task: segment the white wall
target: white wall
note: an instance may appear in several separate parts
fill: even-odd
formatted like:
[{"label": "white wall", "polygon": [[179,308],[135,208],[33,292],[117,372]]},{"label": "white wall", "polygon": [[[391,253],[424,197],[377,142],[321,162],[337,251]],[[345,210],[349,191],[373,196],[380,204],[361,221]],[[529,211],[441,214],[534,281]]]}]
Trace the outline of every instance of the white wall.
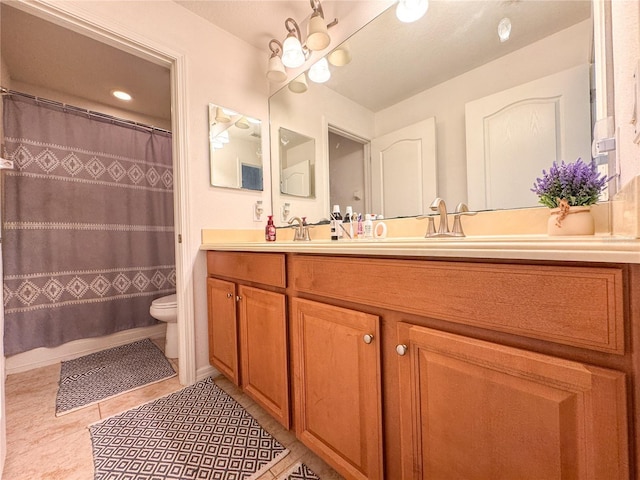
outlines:
[{"label": "white wall", "polygon": [[590,53],[587,41],[590,37],[591,20],[580,23],[519,50],[422,92],[375,114],[375,134],[379,136],[430,117],[436,118],[438,188],[439,194],[449,204],[456,204],[467,199],[465,103],[551,74],[577,65],[589,63]]},{"label": "white wall", "polygon": [[[614,85],[615,93],[615,123],[618,135],[617,152],[617,160],[620,175],[618,186],[622,187],[636,176],[640,175],[640,145],[634,143],[635,134],[634,126],[630,123],[633,115],[634,97],[634,74],[640,62],[640,2],[633,0],[615,0],[611,2],[612,12]],[[638,130],[640,133],[640,118],[638,118]]]}]

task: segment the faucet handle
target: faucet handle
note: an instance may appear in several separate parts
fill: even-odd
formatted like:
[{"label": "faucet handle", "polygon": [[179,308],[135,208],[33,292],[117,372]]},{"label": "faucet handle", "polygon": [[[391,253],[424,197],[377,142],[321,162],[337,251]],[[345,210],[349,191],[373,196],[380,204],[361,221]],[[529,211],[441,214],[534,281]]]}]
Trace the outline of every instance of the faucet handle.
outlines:
[{"label": "faucet handle", "polygon": [[477,212],[470,212],[467,205],[461,201],[456,207],[454,215],[454,222],[452,232],[452,236],[464,237],[465,235],[462,227],[461,220],[461,216],[466,215],[472,216],[477,214]]}]

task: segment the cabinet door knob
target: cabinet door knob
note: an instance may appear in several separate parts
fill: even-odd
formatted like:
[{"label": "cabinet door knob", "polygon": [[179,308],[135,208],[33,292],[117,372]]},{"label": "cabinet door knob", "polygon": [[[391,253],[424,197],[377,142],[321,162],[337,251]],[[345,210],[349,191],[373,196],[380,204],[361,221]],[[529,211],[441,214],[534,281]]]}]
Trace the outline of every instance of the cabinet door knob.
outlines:
[{"label": "cabinet door knob", "polygon": [[396,351],[398,355],[403,356],[405,355],[408,349],[407,345],[401,344],[400,344],[396,346]]},{"label": "cabinet door knob", "polygon": [[367,344],[371,344],[374,338],[374,336],[370,334],[365,334],[363,337],[363,341]]},{"label": "cabinet door knob", "polygon": [[236,300],[239,301],[243,300],[242,299],[242,297],[240,296],[236,296]]},{"label": "cabinet door knob", "polygon": [[232,293],[228,293],[226,294],[227,298],[232,298],[233,296],[233,294]]}]

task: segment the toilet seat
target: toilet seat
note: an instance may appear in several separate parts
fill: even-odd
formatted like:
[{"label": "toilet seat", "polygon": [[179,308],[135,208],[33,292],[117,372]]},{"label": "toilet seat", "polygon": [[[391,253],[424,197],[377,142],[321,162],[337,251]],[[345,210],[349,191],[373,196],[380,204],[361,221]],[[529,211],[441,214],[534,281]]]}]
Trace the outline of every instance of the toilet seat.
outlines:
[{"label": "toilet seat", "polygon": [[175,294],[170,295],[158,298],[152,301],[152,307],[156,309],[171,309],[177,307],[177,295]]}]

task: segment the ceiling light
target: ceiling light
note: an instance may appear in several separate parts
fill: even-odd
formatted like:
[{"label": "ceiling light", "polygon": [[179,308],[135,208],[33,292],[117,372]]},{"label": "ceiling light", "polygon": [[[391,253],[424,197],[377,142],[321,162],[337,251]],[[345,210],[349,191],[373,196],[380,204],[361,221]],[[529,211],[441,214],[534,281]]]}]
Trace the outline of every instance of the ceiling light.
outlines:
[{"label": "ceiling light", "polygon": [[291,18],[286,18],[285,25],[288,31],[288,35],[283,44],[282,62],[286,67],[293,68],[300,67],[305,61],[305,57],[301,43],[301,36],[299,28],[296,22]]},{"label": "ceiling light", "polygon": [[115,97],[119,99],[119,100],[128,101],[132,100],[132,96],[126,92],[118,90],[114,90],[110,93]]},{"label": "ceiling light", "polygon": [[330,63],[335,66],[343,66],[348,64],[352,59],[351,55],[350,50],[346,42],[339,46],[328,55],[327,58]]},{"label": "ceiling light", "polygon": [[250,123],[256,125],[260,125],[261,123],[261,121],[252,117],[247,117],[249,116],[245,117],[248,121]]},{"label": "ceiling light", "polygon": [[269,47],[272,53],[269,62],[267,73],[266,75],[269,81],[280,83],[285,81],[287,77],[280,55],[282,51],[282,45],[277,39],[272,39],[269,43]]},{"label": "ceiling light", "polygon": [[322,50],[329,46],[331,40],[328,31],[327,25],[325,24],[323,11],[319,0],[310,0],[314,11],[308,23],[308,33],[306,42],[306,46],[311,50],[316,51]]},{"label": "ceiling light", "polygon": [[329,80],[331,76],[327,59],[323,57],[311,67],[308,73],[309,79],[317,83],[323,83]]},{"label": "ceiling light", "polygon": [[235,122],[235,126],[241,129],[248,129],[251,127],[250,126],[247,120],[243,115],[242,117]]},{"label": "ceiling light", "polygon": [[303,73],[290,82],[288,85],[289,90],[295,93],[303,93],[308,90],[308,86],[305,74]]},{"label": "ceiling light", "polygon": [[396,8],[396,15],[399,20],[406,23],[414,22],[422,18],[428,9],[428,0],[400,0]]},{"label": "ceiling light", "polygon": [[216,107],[216,114],[215,118],[216,122],[221,123],[229,123],[231,119],[230,119],[229,115],[226,114],[221,107]]},{"label": "ceiling light", "polygon": [[498,35],[501,42],[506,42],[510,37],[512,27],[511,22],[509,18],[505,17],[499,22],[498,27]]}]

